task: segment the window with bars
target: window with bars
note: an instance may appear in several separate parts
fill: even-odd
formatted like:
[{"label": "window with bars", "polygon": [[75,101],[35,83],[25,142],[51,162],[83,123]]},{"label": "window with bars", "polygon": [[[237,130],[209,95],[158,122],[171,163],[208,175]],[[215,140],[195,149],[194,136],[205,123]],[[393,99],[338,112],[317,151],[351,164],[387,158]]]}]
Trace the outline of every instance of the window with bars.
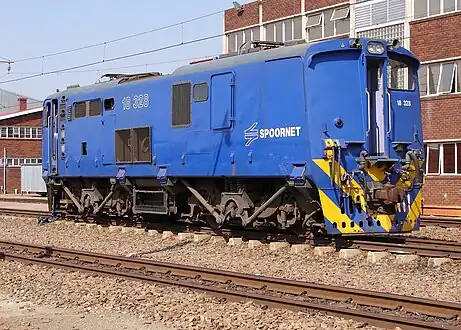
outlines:
[{"label": "window with bars", "polygon": [[421,65],[419,73],[420,96],[455,93],[461,93],[461,58],[460,60],[428,64]]},{"label": "window with bars", "polygon": [[286,42],[299,39],[302,39],[302,16],[291,18],[280,21],[267,24],[264,26],[266,38],[267,41]]},{"label": "window with bars", "polygon": [[450,13],[456,11],[461,11],[461,0],[413,0],[414,19],[418,19],[432,16],[441,14]]},{"label": "window with bars", "polygon": [[41,139],[42,137],[42,128],[40,127],[0,127],[0,138],[5,139]]},{"label": "window with bars", "polygon": [[238,51],[239,47],[245,42],[252,41],[258,41],[261,39],[260,36],[260,28],[259,26],[257,27],[251,28],[230,33],[227,36],[227,43],[228,53],[234,52]]},{"label": "window with bars", "polygon": [[[8,158],[6,159],[7,163],[7,166],[10,167],[19,167],[24,164],[42,164],[42,159],[40,158]],[[4,158],[0,158],[0,166],[3,166],[4,160]]]},{"label": "window with bars", "polygon": [[441,143],[433,142],[425,144],[426,156],[426,174],[431,175],[450,175],[461,174],[461,142],[445,142]]},{"label": "window with bars", "polygon": [[350,11],[349,6],[345,7],[340,7],[326,10],[307,15],[307,21],[306,25],[307,33],[307,39],[310,41],[346,34],[350,32]]},{"label": "window with bars", "polygon": [[405,19],[405,0],[385,0],[381,1],[366,1],[363,3],[358,3],[356,6],[356,29],[360,29],[383,24],[391,23],[396,21]]}]

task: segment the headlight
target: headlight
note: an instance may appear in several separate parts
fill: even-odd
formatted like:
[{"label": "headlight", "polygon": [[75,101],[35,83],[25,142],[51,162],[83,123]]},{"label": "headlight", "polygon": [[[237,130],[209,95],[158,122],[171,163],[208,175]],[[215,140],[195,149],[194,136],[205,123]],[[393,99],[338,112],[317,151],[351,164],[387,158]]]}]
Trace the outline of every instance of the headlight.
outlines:
[{"label": "headlight", "polygon": [[367,47],[367,51],[371,54],[377,55],[381,55],[384,53],[385,49],[384,45],[382,43],[378,42],[368,42]]}]

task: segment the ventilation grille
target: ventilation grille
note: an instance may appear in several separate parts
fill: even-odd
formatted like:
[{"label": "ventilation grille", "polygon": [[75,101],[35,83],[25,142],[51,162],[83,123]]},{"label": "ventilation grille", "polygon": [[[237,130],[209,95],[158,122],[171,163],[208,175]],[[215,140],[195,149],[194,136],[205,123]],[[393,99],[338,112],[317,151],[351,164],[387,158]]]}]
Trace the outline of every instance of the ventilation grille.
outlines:
[{"label": "ventilation grille", "polygon": [[172,106],[172,126],[185,126],[191,124],[191,83],[185,83],[183,84],[173,85],[172,88],[173,95]]},{"label": "ventilation grille", "polygon": [[67,121],[71,121],[72,119],[72,107],[70,104],[67,108]]},{"label": "ventilation grille", "polygon": [[78,102],[80,103],[75,103],[74,108],[75,106],[75,113],[74,117],[77,118],[81,118],[86,117],[86,102]]},{"label": "ventilation grille", "polygon": [[132,130],[133,152],[133,162],[150,162],[151,158],[151,150],[150,131],[150,127],[143,127],[141,128],[135,128]]},{"label": "ventilation grille", "polygon": [[131,141],[130,137],[131,131],[130,129],[122,129],[120,130],[116,130],[115,135],[116,163],[123,163],[132,162],[132,148]]},{"label": "ventilation grille", "polygon": [[102,103],[100,99],[96,99],[98,100],[93,100],[89,102],[89,116],[98,116],[102,114]]}]

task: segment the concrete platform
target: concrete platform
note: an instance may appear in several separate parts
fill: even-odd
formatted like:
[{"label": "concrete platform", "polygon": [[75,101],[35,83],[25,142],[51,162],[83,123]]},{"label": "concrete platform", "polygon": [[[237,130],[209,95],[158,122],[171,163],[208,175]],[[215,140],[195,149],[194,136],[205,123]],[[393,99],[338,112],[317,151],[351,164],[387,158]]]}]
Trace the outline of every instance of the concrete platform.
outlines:
[{"label": "concrete platform", "polygon": [[10,194],[0,194],[0,201],[3,202],[9,202],[26,203],[30,203],[47,204],[47,197],[43,197],[36,195],[30,195]]},{"label": "concrete platform", "polygon": [[43,203],[24,203],[10,202],[0,201],[0,208],[7,209],[17,210],[34,211],[39,211],[48,212],[48,205]]}]

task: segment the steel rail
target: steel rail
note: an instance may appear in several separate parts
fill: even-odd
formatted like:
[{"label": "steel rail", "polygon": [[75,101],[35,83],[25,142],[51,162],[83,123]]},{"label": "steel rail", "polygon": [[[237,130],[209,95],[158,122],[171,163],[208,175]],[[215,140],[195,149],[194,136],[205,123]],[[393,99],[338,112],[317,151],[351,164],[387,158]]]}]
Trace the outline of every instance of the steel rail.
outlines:
[{"label": "steel rail", "polygon": [[421,219],[421,225],[424,226],[434,226],[450,228],[461,228],[461,218],[457,217],[441,216],[422,216]]},{"label": "steel rail", "polygon": [[[353,248],[357,248],[368,251],[383,251],[398,254],[416,254],[423,257],[444,257],[457,260],[461,260],[461,243],[452,241],[424,239],[411,237],[399,238],[389,237],[364,237],[363,239],[339,240],[337,242],[337,246],[341,246],[341,245]],[[389,241],[382,241],[383,238],[388,238]]]},{"label": "steel rail", "polygon": [[[227,284],[231,284],[257,290],[268,290],[278,293],[289,294],[339,302],[352,301],[358,305],[394,310],[402,309],[408,312],[449,319],[461,316],[461,304],[385,293],[341,287],[324,285],[292,280],[259,276],[192,266],[175,264],[143,259],[135,259],[112,255],[107,255],[83,251],[5,241],[0,241],[0,247],[4,251],[3,258],[21,260],[29,262],[48,263],[55,266],[78,268],[82,270],[102,272],[108,274],[152,281],[160,283],[177,285],[208,292],[229,295],[238,298],[249,298],[265,304],[295,308],[308,308],[335,313],[339,310],[342,317],[347,316],[357,320],[361,317],[360,322],[373,320],[377,326],[402,326],[406,329],[439,329],[441,325],[385,314],[379,314],[341,308],[325,304],[319,305],[295,299],[282,298],[272,295],[262,295],[250,292],[238,290],[234,292],[229,290],[182,280],[171,279],[163,277],[147,277],[125,272],[123,273],[106,269],[98,269],[77,264],[62,263],[44,258],[53,256],[70,260],[76,260],[100,265],[123,266],[124,268],[158,273],[169,276],[174,275],[188,278]],[[20,255],[11,255],[8,250],[40,254],[41,258],[31,258]]]},{"label": "steel rail", "polygon": [[[221,229],[217,232],[211,228],[197,227],[199,233],[215,234],[222,236],[241,236],[250,239],[256,239],[268,241],[287,241],[293,244],[301,243],[305,243],[313,245],[323,245],[332,244],[339,248],[359,248],[365,251],[385,251],[397,254],[417,254],[423,257],[445,257],[457,260],[461,260],[461,243],[441,240],[430,240],[417,238],[397,236],[387,236],[379,235],[342,237],[333,239],[321,237],[311,239],[307,238],[298,238],[293,235],[287,234],[280,234],[264,232],[236,230],[232,229]],[[16,215],[28,215],[32,216],[49,215],[49,212],[6,209],[0,209],[0,212]],[[190,229],[187,225],[170,225],[180,231],[187,231],[196,227],[192,226]]]}]

